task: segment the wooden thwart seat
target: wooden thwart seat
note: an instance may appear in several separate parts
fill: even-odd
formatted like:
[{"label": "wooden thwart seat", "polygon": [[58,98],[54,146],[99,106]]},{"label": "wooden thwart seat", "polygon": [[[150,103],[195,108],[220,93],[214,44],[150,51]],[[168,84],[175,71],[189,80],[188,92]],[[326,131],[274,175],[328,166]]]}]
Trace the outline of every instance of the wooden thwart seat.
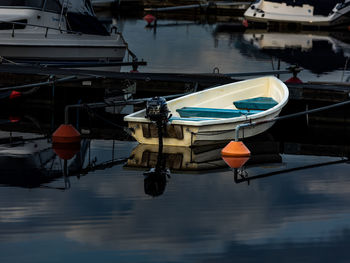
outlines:
[{"label": "wooden thwart seat", "polygon": [[[246,110],[224,109],[210,108],[190,107],[184,107],[176,110],[182,118],[191,118],[195,117],[200,118],[229,118],[238,117],[244,115],[249,115],[261,112],[261,110]],[[202,120],[204,119],[200,119],[198,120]]]},{"label": "wooden thwart seat", "polygon": [[279,103],[270,97],[257,97],[255,98],[247,99],[233,102],[233,103],[237,109],[256,110],[267,110],[277,105]]},{"label": "wooden thwart seat", "polygon": [[175,120],[188,121],[197,121],[210,120],[214,120],[214,118],[204,118],[188,117],[176,117],[172,116],[169,120],[170,122]]}]

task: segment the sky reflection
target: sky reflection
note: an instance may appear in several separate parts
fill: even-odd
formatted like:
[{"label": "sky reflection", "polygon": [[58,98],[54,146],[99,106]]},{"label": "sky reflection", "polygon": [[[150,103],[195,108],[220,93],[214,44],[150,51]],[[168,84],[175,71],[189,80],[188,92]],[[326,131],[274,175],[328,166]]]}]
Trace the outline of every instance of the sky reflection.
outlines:
[{"label": "sky reflection", "polygon": [[[347,175],[347,164],[332,165],[327,169],[317,168],[255,180],[248,185],[234,183],[232,170],[223,169],[216,172],[197,174],[172,174],[163,195],[153,198],[144,193],[142,171],[124,169],[121,164],[105,170],[93,172],[79,179],[71,177],[71,189],[63,191],[36,188],[30,190],[7,187],[2,189],[0,225],[0,252],[10,258],[15,257],[10,248],[31,247],[31,253],[38,253],[38,243],[47,242],[52,244],[60,240],[59,248],[71,244],[78,250],[85,250],[83,258],[90,253],[94,254],[88,261],[101,254],[105,259],[116,258],[129,260],[132,255],[136,257],[135,262],[162,262],[170,261],[189,262],[194,258],[199,261],[224,260],[233,253],[237,253],[238,248],[259,253],[266,253],[270,250],[286,253],[295,250],[308,256],[309,247],[324,246],[331,251],[341,242],[348,240],[349,212],[348,204],[350,196],[346,189],[350,182]],[[282,158],[291,166],[306,162],[308,157],[286,156]],[[93,143],[94,151],[98,151],[102,157],[108,150],[105,146],[107,141]],[[71,260],[80,255],[76,250],[69,249],[63,251],[58,258],[62,259],[71,254]],[[48,258],[52,250],[40,250],[42,258]],[[127,154],[127,142],[121,142],[117,144]],[[248,168],[246,172],[259,173],[259,168]],[[248,260],[252,260],[249,254],[238,254]],[[323,157],[327,160],[333,160],[338,158]],[[316,161],[310,156],[310,162]],[[344,189],[339,191],[330,189]]]}]

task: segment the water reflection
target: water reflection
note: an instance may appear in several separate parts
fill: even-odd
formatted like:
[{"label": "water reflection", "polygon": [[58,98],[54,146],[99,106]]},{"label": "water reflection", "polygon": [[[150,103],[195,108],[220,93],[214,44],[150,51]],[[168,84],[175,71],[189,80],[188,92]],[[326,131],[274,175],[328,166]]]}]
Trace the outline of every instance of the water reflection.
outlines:
[{"label": "water reflection", "polygon": [[76,173],[81,170],[83,165],[90,142],[89,140],[83,140],[81,144],[81,148],[72,160],[62,160],[57,154],[57,149],[52,149],[51,136],[21,132],[11,132],[1,131],[1,141],[9,140],[7,142],[0,145],[0,161],[1,169],[0,184],[11,186],[29,188],[35,188],[40,187],[49,188],[46,185],[64,176],[65,186],[53,188],[63,190],[69,188],[69,181],[68,176]]},{"label": "water reflection", "polygon": [[144,187],[145,193],[154,197],[161,195],[164,193],[168,178],[170,178],[170,171],[166,166],[166,159],[167,159],[165,155],[163,155],[163,146],[158,146],[157,162],[155,166],[155,167],[144,173],[145,177],[144,182]]},{"label": "water reflection", "polygon": [[[106,133],[103,140],[91,136],[84,140],[77,155],[67,162],[67,173],[70,185],[69,191],[51,191],[50,188],[62,189],[66,187],[63,176],[64,162],[58,158],[53,150],[49,139],[53,126],[50,119],[38,128],[29,127],[25,121],[15,125],[7,118],[0,127],[2,137],[0,141],[3,157],[1,177],[9,177],[1,182],[0,200],[0,254],[3,262],[49,262],[60,261],[115,262],[229,262],[233,261],[262,262],[281,261],[292,262],[347,261],[350,226],[349,191],[350,184],[349,164],[345,162],[349,155],[349,109],[343,108],[335,112],[310,116],[297,121],[293,120],[275,125],[263,139],[253,141],[247,146],[256,153],[243,169],[250,180],[250,185],[235,182],[234,175],[221,158],[220,147],[191,149],[178,147],[169,149],[164,148],[160,159],[158,148],[137,146],[136,142],[107,139]],[[166,45],[155,52],[159,46],[144,43],[144,26],[136,23],[134,27],[126,25],[125,29],[140,36],[139,41],[127,41],[133,45],[140,43],[145,51],[151,46],[155,53],[151,65],[155,68],[172,54],[180,63],[170,64],[182,71],[183,67],[199,72],[209,68],[207,63],[226,59],[227,71],[265,67],[269,60],[249,59],[242,54],[249,51],[249,46],[235,38],[232,47],[220,42],[216,51],[210,32],[199,28],[186,34],[172,31],[162,32],[170,39],[164,40],[161,34],[157,34],[157,44],[175,40],[178,45],[171,45],[170,51]],[[156,176],[144,177],[144,173],[152,168],[162,172]],[[236,52],[235,43],[247,49],[243,53]],[[189,50],[182,52],[179,48],[184,40]],[[170,180],[166,174],[168,168],[173,173]],[[127,167],[122,165],[128,156]],[[25,154],[24,146],[31,150]],[[193,69],[191,63],[199,66]],[[270,57],[260,52],[260,56]],[[282,171],[290,171],[280,176]],[[204,47],[198,44],[205,41]],[[317,166],[322,163],[330,165]]]},{"label": "water reflection", "polygon": [[[160,155],[159,150],[157,145],[138,144],[133,150],[130,157],[127,162],[126,167],[141,168],[145,169],[159,166],[159,159],[162,163],[162,167],[166,167],[175,172],[189,172],[200,173],[204,171],[208,172],[212,169],[214,171],[227,168],[226,164],[221,157],[221,151],[228,142],[224,142],[213,145],[201,146],[192,148],[179,146],[164,146]],[[279,154],[279,143],[273,139],[270,133],[265,133],[245,140],[245,143],[253,153],[248,163],[251,164],[280,162],[281,158]]]},{"label": "water reflection", "polygon": [[[79,154],[68,162],[68,173],[89,174],[82,180],[70,175],[70,191],[49,191],[45,189],[25,189],[16,187],[1,187],[0,252],[4,260],[19,259],[16,251],[26,251],[26,256],[43,262],[55,255],[55,260],[71,262],[82,254],[89,255],[89,260],[96,261],[102,258],[106,261],[116,260],[127,262],[153,262],[176,261],[180,262],[207,261],[229,261],[233,258],[256,262],[255,253],[301,253],[300,257],[309,259],[318,254],[306,249],[321,246],[331,253],[348,241],[349,217],[349,188],[348,164],[341,163],[304,170],[296,170],[285,175],[260,178],[249,185],[235,183],[232,172],[221,159],[219,147],[194,149],[178,147],[163,148],[162,159],[158,158],[158,147],[138,146],[130,153],[137,143],[106,140],[96,140],[92,138],[85,143],[90,147],[81,147],[81,161],[76,161],[77,169],[73,169],[73,162]],[[270,134],[251,142],[249,147],[261,157],[245,167],[249,177],[266,173],[269,169],[280,170],[310,164],[339,160],[338,157],[318,157],[316,149],[310,156],[286,153],[285,142],[292,142],[288,136],[294,132],[292,124],[274,128]],[[155,184],[151,179],[151,187],[145,187],[144,172],[151,168],[172,168],[171,182],[164,174]],[[123,168],[121,160],[123,156],[131,156],[127,162],[129,167]],[[337,140],[324,140],[325,145],[337,144]],[[53,187],[58,182],[52,181],[46,185]],[[54,251],[61,247],[60,254]],[[295,144],[299,139],[293,136]],[[269,261],[262,256],[262,261]],[[315,140],[316,147],[319,142]]]},{"label": "water reflection", "polygon": [[[109,153],[101,157],[99,153],[94,152],[93,146],[99,140],[93,140],[85,136],[79,144],[53,144],[51,138],[52,128],[47,128],[47,124],[42,123],[32,116],[26,115],[26,118],[22,120],[12,118],[8,119],[4,119],[0,121],[0,165],[1,169],[0,184],[6,186],[29,188],[40,188],[66,190],[70,188],[70,177],[74,176],[78,178],[98,170],[103,170],[124,163],[126,159],[116,155],[115,141],[111,141],[111,147]],[[52,184],[62,177],[65,182],[60,187]],[[25,123],[25,119],[30,121]]]},{"label": "water reflection", "polygon": [[286,173],[290,173],[301,170],[305,170],[314,168],[323,167],[349,162],[349,158],[339,158],[341,159],[332,160],[328,160],[324,162],[311,164],[298,167],[296,167],[285,169],[280,169],[276,171],[268,172],[252,176],[249,176],[249,172],[247,171],[247,167],[245,166],[238,168],[234,168],[232,169],[234,174],[234,181],[237,183],[247,182],[249,186],[251,181],[276,175],[281,175]]},{"label": "water reflection", "polygon": [[[123,35],[135,52],[150,63],[143,70],[149,72],[169,72],[212,73],[214,68],[218,68],[221,73],[232,73],[266,71],[280,69],[284,69],[296,64],[306,69],[299,76],[304,81],[316,80],[321,81],[347,81],[347,64],[349,36],[349,32],[275,32],[243,30],[238,19],[234,17],[233,22],[223,23],[217,22],[211,23],[203,21],[189,25],[184,21],[163,20],[159,23],[169,26],[158,27],[156,36],[145,27],[145,21],[134,19],[128,19],[119,21],[122,25]],[[289,79],[292,75],[280,75],[283,80]]]},{"label": "water reflection", "polygon": [[309,32],[290,33],[286,32],[272,32],[252,30],[248,30],[244,32],[243,39],[245,43],[256,49],[255,52],[265,54],[279,59],[290,64],[296,64],[316,74],[320,74],[337,70],[346,69],[350,49],[349,40],[350,34],[346,32],[345,33]]},{"label": "water reflection", "polygon": [[[154,197],[164,194],[167,183],[170,178],[170,171],[177,173],[193,173],[200,174],[204,172],[210,172],[215,173],[221,170],[227,170],[227,166],[221,155],[221,150],[228,142],[213,145],[209,145],[191,148],[179,146],[168,146],[158,147],[158,145],[139,144],[132,150],[131,154],[124,167],[127,169],[151,169],[143,174],[145,175],[144,184],[145,193]],[[279,143],[273,140],[271,134],[267,133],[244,140],[246,144],[253,153],[246,166],[255,166],[261,164],[273,164],[280,163],[282,159],[279,153]]]}]

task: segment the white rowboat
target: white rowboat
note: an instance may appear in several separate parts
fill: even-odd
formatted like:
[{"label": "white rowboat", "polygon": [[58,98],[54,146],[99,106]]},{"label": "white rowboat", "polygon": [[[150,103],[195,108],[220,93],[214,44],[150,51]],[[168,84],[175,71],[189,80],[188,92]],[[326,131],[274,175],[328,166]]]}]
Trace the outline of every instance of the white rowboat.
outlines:
[{"label": "white rowboat", "polygon": [[[172,115],[167,126],[163,138],[163,145],[176,146],[191,146],[204,145],[227,141],[234,139],[237,125],[254,121],[268,120],[278,116],[282,109],[287,103],[289,95],[288,89],[282,81],[272,76],[267,76],[228,84],[190,94],[167,102],[167,106]],[[146,118],[146,109],[128,115],[124,118],[132,132],[132,134],[137,141],[142,144],[158,144],[158,134],[156,124]],[[250,137],[262,133],[272,126],[273,122],[240,129],[239,138]],[[252,109],[242,105],[236,106],[239,102],[247,102],[251,106],[250,100],[272,100],[274,103],[266,109],[257,109],[256,104]]]}]

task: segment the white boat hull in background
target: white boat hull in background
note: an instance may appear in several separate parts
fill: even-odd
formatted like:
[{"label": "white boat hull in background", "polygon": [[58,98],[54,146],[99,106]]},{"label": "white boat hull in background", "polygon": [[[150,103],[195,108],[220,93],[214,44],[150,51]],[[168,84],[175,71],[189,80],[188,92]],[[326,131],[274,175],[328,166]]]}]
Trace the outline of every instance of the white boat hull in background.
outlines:
[{"label": "white boat hull in background", "polygon": [[304,4],[300,6],[287,4],[281,1],[281,3],[261,0],[255,2],[245,11],[244,16],[249,24],[256,23],[267,24],[267,25],[275,23],[284,24],[298,24],[302,26],[317,27],[328,27],[347,26],[350,21],[349,13],[350,9],[349,1],[345,1],[346,3],[342,6],[339,4],[335,5],[333,9],[329,11],[329,15],[322,15],[314,14],[314,6],[308,4]]},{"label": "white boat hull in background", "polygon": [[22,21],[27,21],[27,25],[21,23],[15,24],[15,29],[4,29],[0,30],[0,56],[4,58],[3,62],[7,62],[37,64],[59,64],[67,67],[72,66],[76,63],[88,67],[93,67],[97,64],[102,64],[115,71],[120,71],[120,66],[112,65],[108,65],[109,62],[122,62],[127,50],[127,44],[120,33],[114,32],[109,35],[102,35],[88,34],[68,31],[66,27],[66,22],[64,17],[60,19],[60,14],[33,9],[17,8],[8,8],[2,7],[0,2],[0,25],[12,26],[11,22]]}]

